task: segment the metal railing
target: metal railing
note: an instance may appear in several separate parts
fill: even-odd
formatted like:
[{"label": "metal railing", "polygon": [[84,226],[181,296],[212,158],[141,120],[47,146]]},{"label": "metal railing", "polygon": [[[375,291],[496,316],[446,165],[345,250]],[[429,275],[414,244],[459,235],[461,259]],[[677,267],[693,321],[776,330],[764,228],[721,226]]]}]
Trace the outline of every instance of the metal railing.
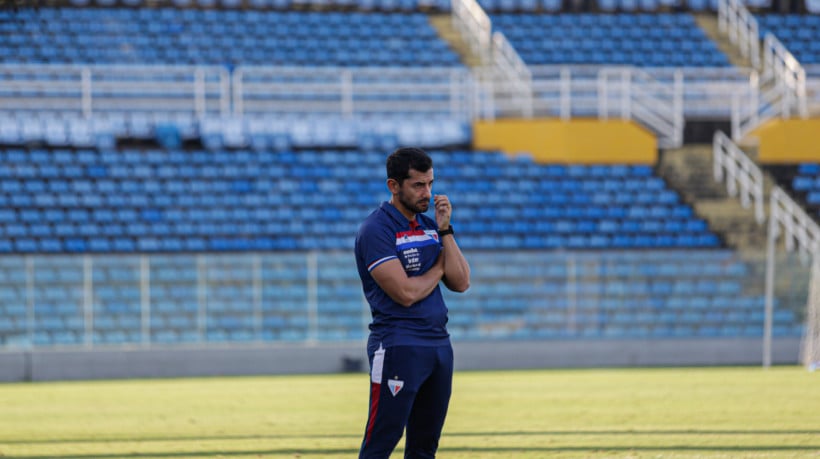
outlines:
[{"label": "metal railing", "polygon": [[802,66],[774,35],[767,33],[764,40],[764,61],[762,73],[752,73],[749,86],[746,91],[736,93],[732,106],[732,138],[736,141],[740,141],[760,125],[777,118],[787,119],[796,116],[803,118],[808,117],[808,111],[806,73]]},{"label": "metal railing", "polygon": [[487,62],[491,59],[492,33],[492,27],[489,17],[476,0],[452,0],[452,8],[451,17],[454,28],[459,31],[474,53],[480,57],[483,62]]},{"label": "metal railing", "polygon": [[637,68],[624,68],[620,69],[604,69],[600,76],[602,95],[599,99],[600,108],[599,117],[606,119],[613,116],[623,119],[632,119],[649,128],[658,135],[658,145],[664,148],[679,147],[683,142],[683,130],[684,124],[682,100],[682,74],[676,74],[671,84],[661,82],[649,74]]},{"label": "metal railing", "polygon": [[715,182],[726,182],[727,191],[731,197],[736,197],[740,190],[740,201],[744,208],[749,208],[753,203],[757,222],[762,225],[766,218],[764,207],[764,180],[762,171],[754,162],[721,131],[715,131],[713,145],[713,169]]},{"label": "metal railing", "polygon": [[764,38],[763,59],[764,77],[769,71],[778,85],[782,89],[780,113],[781,117],[786,118],[795,115],[805,118],[807,114],[806,97],[806,72],[799,62],[773,34],[767,33]]},{"label": "metal railing", "polygon": [[[364,340],[371,314],[364,299],[352,254],[339,251],[224,254],[186,254],[84,255],[65,256],[11,255],[0,258],[0,350],[63,347],[68,348],[186,346],[290,342],[304,343]],[[549,339],[704,337],[736,338],[760,330],[761,323],[744,312],[762,302],[760,294],[747,294],[744,285],[748,280],[746,263],[730,250],[639,250],[617,251],[551,251],[509,250],[474,251],[467,255],[473,267],[474,287],[462,295],[443,291],[450,313],[449,330],[457,339]],[[793,336],[793,316],[779,324]],[[711,315],[710,309],[744,314]]]},{"label": "metal railing", "polygon": [[738,46],[742,56],[750,60],[754,68],[760,69],[760,48],[758,22],[754,17],[745,7],[740,0],[719,0],[718,5],[718,18],[719,30],[728,36],[731,42]]},{"label": "metal railing", "polygon": [[4,112],[50,112],[99,120],[101,115],[142,114],[157,118],[167,113],[168,119],[253,118],[284,114],[317,114],[351,118],[389,114],[442,115],[462,121],[513,116],[632,118],[660,136],[662,145],[677,145],[685,116],[732,117],[734,139],[740,138],[764,121],[805,106],[805,77],[793,72],[793,79],[783,78],[764,87],[755,72],[733,69],[639,69],[632,67],[579,66],[527,66],[499,34],[494,47],[497,62],[507,62],[504,66],[468,70],[464,68],[353,68],[238,67],[231,73],[220,67],[162,66],[83,66],[0,64],[0,110]]},{"label": "metal railing", "polygon": [[664,147],[679,146],[682,142],[684,121],[683,106],[683,81],[681,72],[673,73],[671,81],[660,81],[649,73],[633,67],[596,67],[542,66],[532,68],[530,88],[532,95],[530,101],[522,102],[525,97],[524,85],[519,85],[507,79],[486,80],[485,85],[490,84],[485,92],[493,94],[493,98],[486,101],[489,105],[478,111],[486,118],[512,114],[529,118],[535,116],[557,116],[567,120],[573,117],[590,117],[602,119],[616,118],[634,120],[647,127],[659,136],[659,143]]},{"label": "metal railing", "polygon": [[740,141],[760,125],[772,119],[799,116],[804,118],[808,116],[806,82],[806,72],[798,61],[772,33],[767,32],[763,40],[763,48],[761,52],[758,22],[740,0],[719,0],[718,9],[719,30],[728,36],[731,42],[737,45],[742,55],[750,60],[758,73],[752,77],[750,86],[745,92],[737,93],[732,104],[732,138],[736,141]]},{"label": "metal railing", "polygon": [[87,118],[101,112],[145,111],[150,112],[189,112],[199,117],[216,114],[224,115],[230,112],[230,73],[222,67],[208,66],[71,65],[51,64],[2,64],[0,68],[0,106],[3,110],[72,112]]},{"label": "metal railing", "polygon": [[398,112],[410,114],[444,114],[452,118],[463,120],[471,120],[473,112],[473,78],[468,70],[461,68],[336,68],[272,67],[244,66],[236,69],[232,77],[233,101],[233,114],[238,116],[289,113],[333,114],[349,117],[356,115],[382,114]]},{"label": "metal railing", "polygon": [[81,66],[6,64],[0,66],[0,108],[4,111],[39,111],[69,113],[89,118],[97,114],[142,112],[155,115],[161,112],[189,115],[194,118],[290,113],[334,114],[344,116],[391,113],[443,114],[463,121],[472,118],[475,93],[470,72],[463,68],[364,68],[238,67],[231,73],[221,67],[161,66],[119,66],[99,65]]},{"label": "metal railing", "polygon": [[[531,71],[502,33],[494,32],[492,39],[492,64],[484,69],[484,80],[492,81],[492,88],[490,92],[494,100],[499,101],[495,108],[502,116],[519,116],[528,118],[533,116],[533,105],[532,78]],[[490,115],[495,117],[495,110],[489,110]]]}]

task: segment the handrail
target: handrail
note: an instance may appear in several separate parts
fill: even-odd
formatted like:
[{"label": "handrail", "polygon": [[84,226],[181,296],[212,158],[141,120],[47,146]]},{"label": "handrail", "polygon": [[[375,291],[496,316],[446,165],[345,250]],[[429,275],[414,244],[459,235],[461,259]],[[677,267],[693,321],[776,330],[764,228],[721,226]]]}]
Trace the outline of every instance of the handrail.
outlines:
[{"label": "handrail", "polygon": [[798,249],[809,255],[820,256],[820,226],[780,187],[773,187],[770,199],[770,217],[783,228],[785,240],[785,247],[789,250]]},{"label": "handrail", "polygon": [[760,69],[759,31],[758,22],[742,3],[741,0],[719,0],[718,5],[718,21],[719,29],[722,33],[727,34],[731,42],[737,45],[743,57],[748,58],[754,67]]},{"label": "handrail", "polygon": [[764,59],[764,70],[772,72],[775,81],[782,84],[782,98],[781,117],[786,118],[795,113],[804,119],[808,114],[806,102],[806,72],[800,63],[772,33],[765,33],[763,53]]},{"label": "handrail", "polygon": [[750,78],[749,87],[744,91],[735,93],[732,105],[732,139],[739,141],[756,128],[769,120],[777,118],[786,119],[796,115],[804,118],[808,116],[806,81],[806,72],[802,66],[774,35],[767,33],[764,39],[764,61],[762,74],[753,73]]},{"label": "handrail", "polygon": [[659,145],[664,148],[680,147],[683,141],[683,128],[684,124],[682,100],[682,73],[675,74],[674,81],[670,84],[659,81],[649,74],[639,69],[630,67],[604,68],[599,74],[599,98],[598,117],[604,119],[614,116],[624,119],[633,119],[646,126],[658,134]]},{"label": "handrail", "polygon": [[226,68],[215,66],[80,65],[44,64],[2,64],[0,68],[0,108],[5,111],[24,110],[34,110],[72,112],[88,118],[96,113],[105,112],[144,111],[187,112],[197,117],[216,114],[227,115],[230,110],[229,74]]},{"label": "handrail", "polygon": [[473,117],[475,97],[472,76],[468,70],[459,67],[397,68],[322,68],[247,66],[236,67],[231,74],[224,67],[172,66],[46,65],[0,64],[0,111],[37,111],[66,113],[87,118],[106,113],[174,113],[196,118],[311,112],[337,114],[347,117],[364,113],[410,112],[444,114],[464,121]]},{"label": "handrail", "polygon": [[713,138],[713,165],[714,179],[718,182],[725,181],[729,195],[735,197],[738,193],[738,183],[740,187],[740,201],[744,208],[748,208],[754,199],[755,216],[758,223],[762,224],[766,218],[764,207],[764,180],[762,171],[740,148],[735,145],[727,135],[720,131],[716,131]]},{"label": "handrail", "polygon": [[451,18],[453,25],[467,41],[474,52],[481,57],[482,62],[486,62],[490,56],[492,37],[492,27],[489,17],[476,0],[452,0],[452,11]]},{"label": "handrail", "polygon": [[524,117],[533,117],[532,88],[532,75],[527,65],[515,50],[503,34],[498,31],[493,34],[493,70],[498,73],[506,84],[504,85],[512,91],[512,95],[516,102]]},{"label": "handrail", "polygon": [[761,124],[776,117],[789,118],[796,115],[804,118],[808,116],[806,88],[806,72],[797,60],[772,33],[767,32],[763,40],[762,61],[760,55],[760,32],[758,22],[743,4],[741,0],[719,0],[718,5],[719,30],[728,37],[731,42],[737,45],[742,55],[750,60],[752,64],[760,73],[749,90],[735,95],[732,105],[732,136],[735,141],[739,141]]}]

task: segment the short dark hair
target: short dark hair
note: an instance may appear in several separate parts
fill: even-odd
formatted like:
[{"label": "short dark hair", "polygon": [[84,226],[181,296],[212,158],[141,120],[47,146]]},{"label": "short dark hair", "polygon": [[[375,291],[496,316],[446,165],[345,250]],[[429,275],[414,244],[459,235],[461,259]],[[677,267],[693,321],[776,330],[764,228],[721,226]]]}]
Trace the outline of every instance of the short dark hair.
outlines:
[{"label": "short dark hair", "polygon": [[426,172],[433,167],[433,162],[430,156],[424,150],[414,147],[405,147],[396,149],[387,159],[386,166],[387,178],[396,180],[400,184],[409,177],[409,171],[412,169],[421,172]]}]

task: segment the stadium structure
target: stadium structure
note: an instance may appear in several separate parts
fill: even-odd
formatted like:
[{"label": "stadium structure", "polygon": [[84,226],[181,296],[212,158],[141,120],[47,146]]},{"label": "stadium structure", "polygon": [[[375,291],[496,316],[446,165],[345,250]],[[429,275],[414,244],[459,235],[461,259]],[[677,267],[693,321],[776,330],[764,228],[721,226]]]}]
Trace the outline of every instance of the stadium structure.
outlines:
[{"label": "stadium structure", "polygon": [[385,198],[384,158],[396,146],[423,146],[435,159],[436,191],[451,196],[458,240],[473,269],[472,287],[466,294],[447,294],[457,365],[462,369],[555,367],[817,363],[820,358],[820,148],[815,140],[820,128],[820,3],[767,0],[597,0],[202,0],[54,0],[35,5],[9,4],[0,9],[0,381],[236,374],[361,371],[369,316],[351,254],[358,223]]}]

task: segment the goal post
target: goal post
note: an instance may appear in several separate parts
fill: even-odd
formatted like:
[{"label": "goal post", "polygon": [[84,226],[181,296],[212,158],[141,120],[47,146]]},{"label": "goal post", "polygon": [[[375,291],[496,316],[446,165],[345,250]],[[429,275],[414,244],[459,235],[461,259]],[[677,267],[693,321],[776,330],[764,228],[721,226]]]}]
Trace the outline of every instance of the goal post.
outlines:
[{"label": "goal post", "polygon": [[801,350],[803,364],[809,371],[814,371],[820,368],[820,256],[815,254],[812,265],[809,292],[807,303],[806,328]]},{"label": "goal post", "polygon": [[774,273],[776,261],[775,242],[782,236],[784,245],[787,251],[796,251],[809,260],[810,266],[809,281],[806,304],[805,327],[800,351],[802,363],[810,370],[816,369],[820,363],[820,228],[780,187],[774,186],[771,192],[769,211],[769,224],[766,263],[766,298],[763,352],[763,367],[771,366],[772,352],[772,331],[774,284]]}]

